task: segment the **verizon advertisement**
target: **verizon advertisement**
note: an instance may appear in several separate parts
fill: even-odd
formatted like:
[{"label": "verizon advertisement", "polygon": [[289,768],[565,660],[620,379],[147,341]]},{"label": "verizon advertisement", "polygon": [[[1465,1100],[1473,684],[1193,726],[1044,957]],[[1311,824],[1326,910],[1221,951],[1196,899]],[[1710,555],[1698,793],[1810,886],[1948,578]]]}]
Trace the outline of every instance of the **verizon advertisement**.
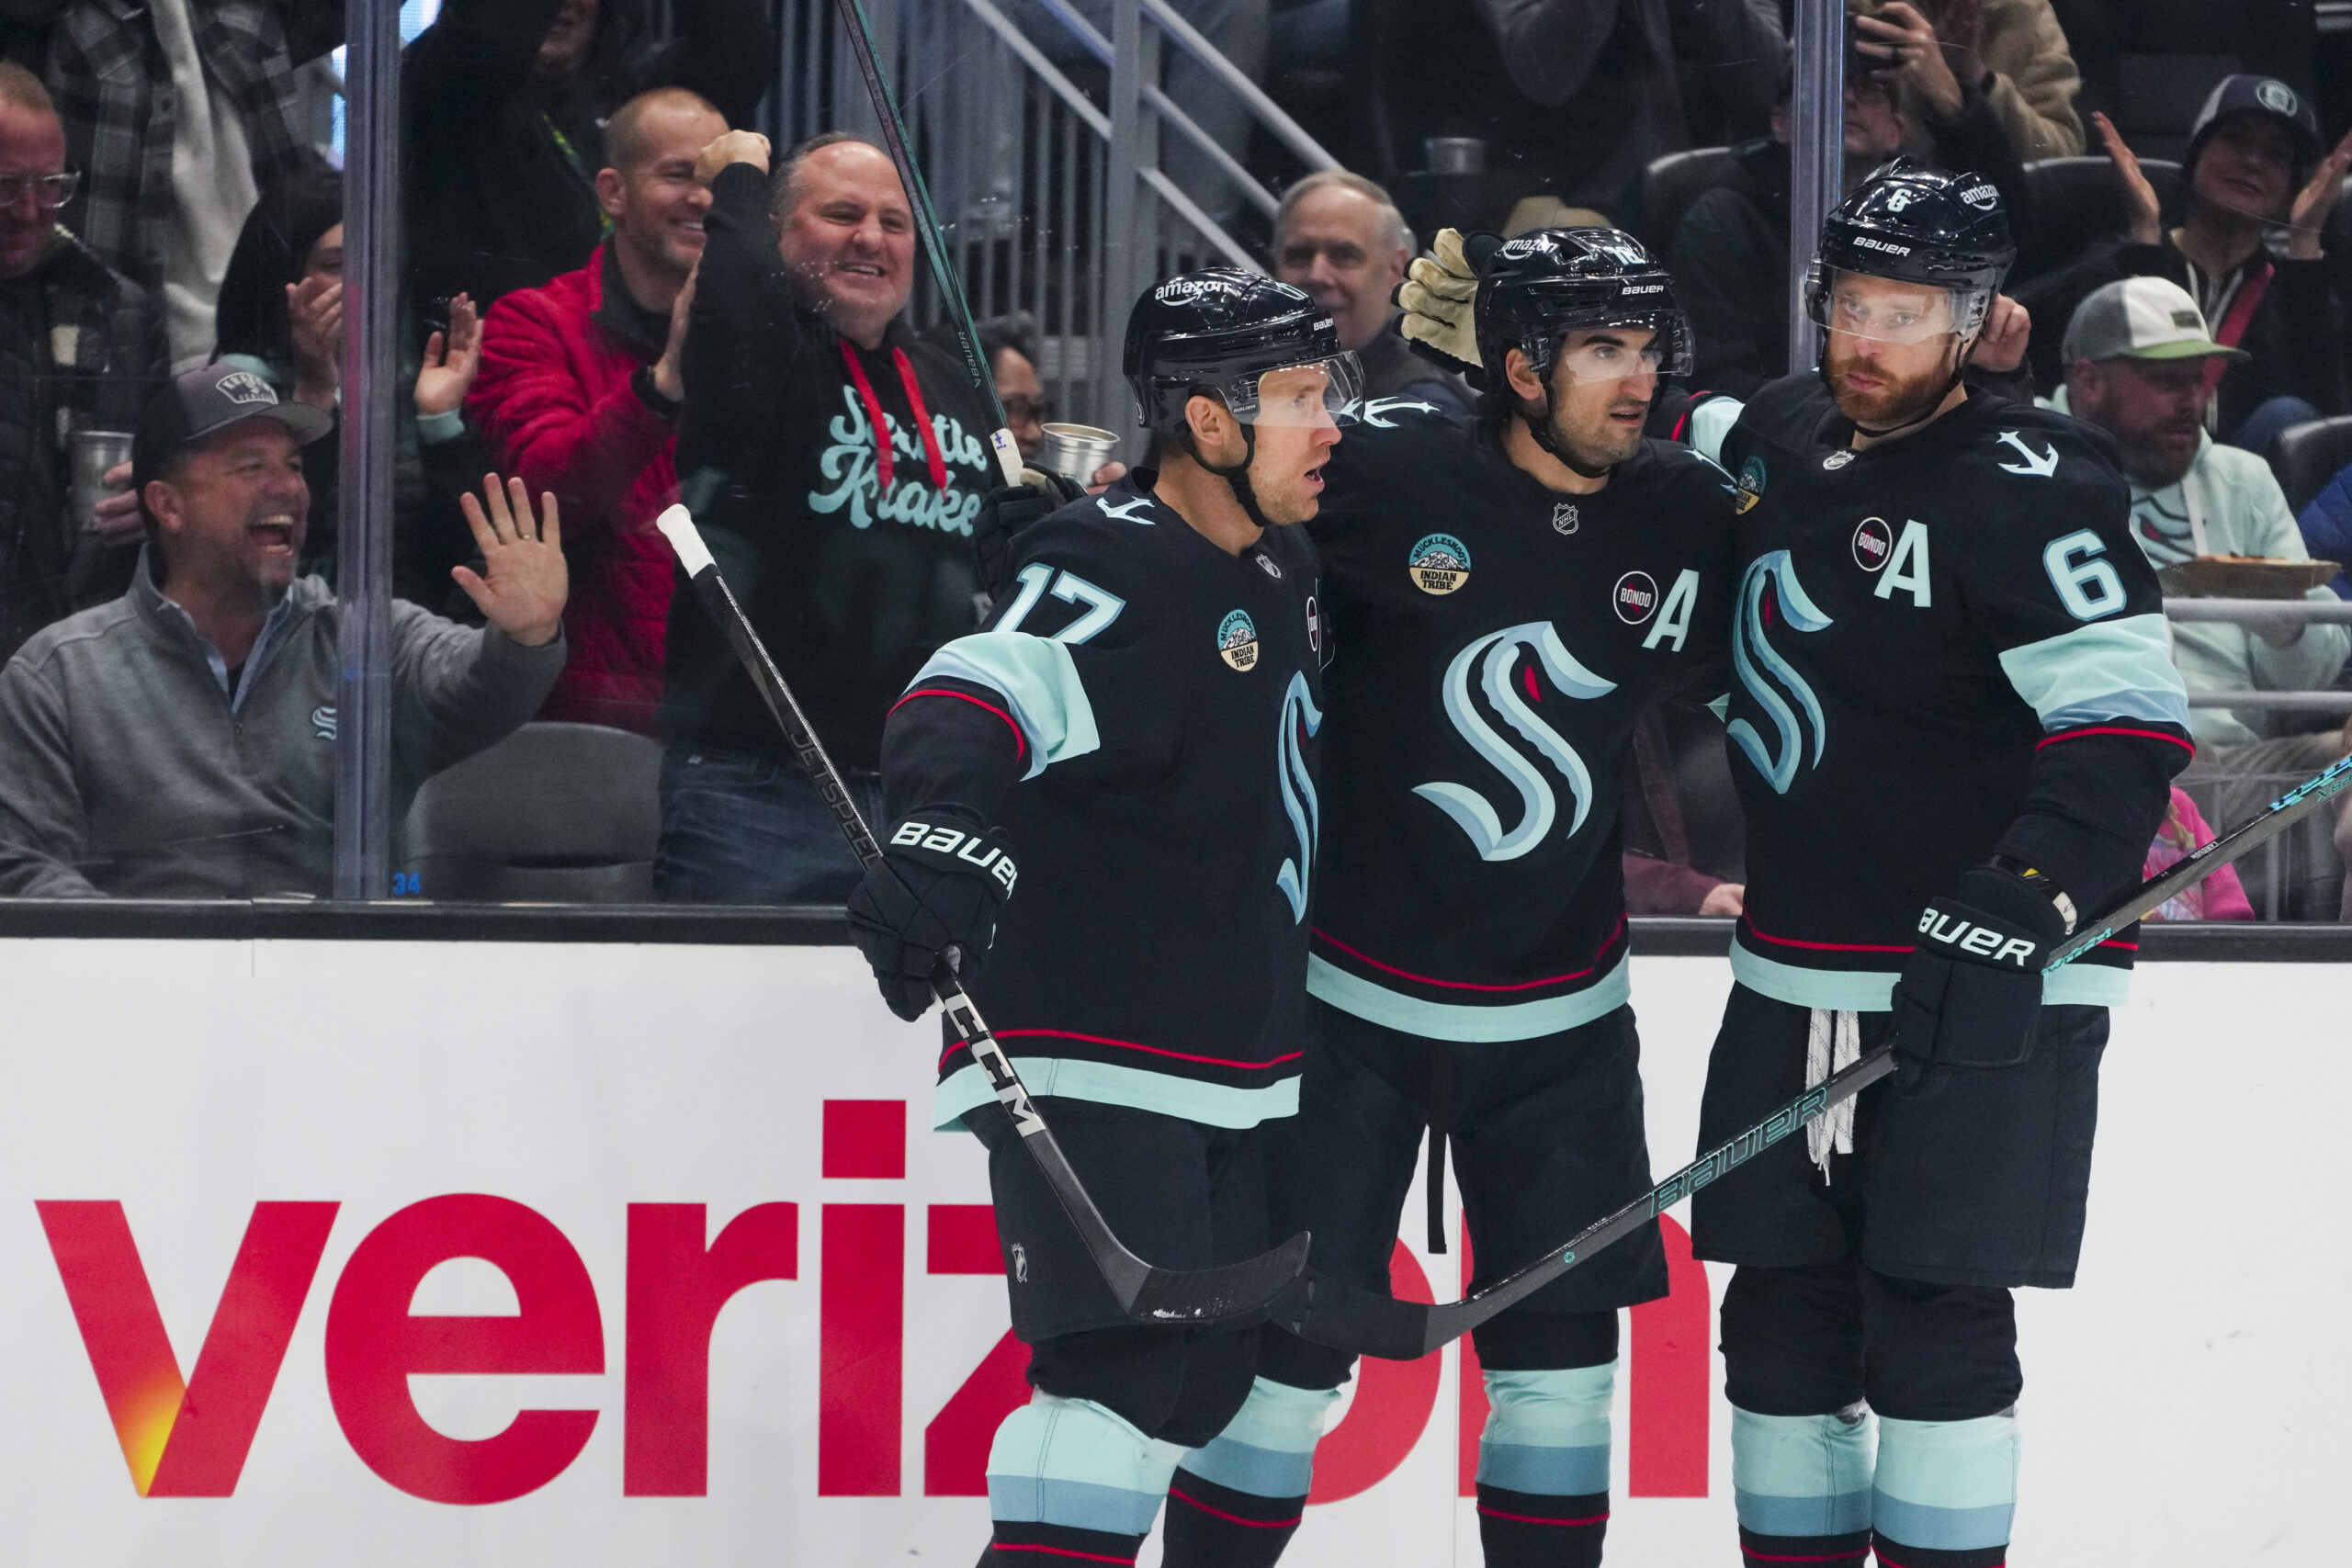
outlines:
[{"label": "verizon advertisement", "polygon": [[[979,1151],[969,1138],[926,1131],[936,1026],[892,1020],[848,949],[316,942],[0,942],[11,1003],[0,1107],[0,1508],[12,1562],[603,1565],[972,1562],[987,1536],[983,1465],[994,1425],[1024,1393],[1022,1348],[1009,1337]],[[2013,1562],[2337,1563],[2343,1548],[2330,1502],[2352,1444],[2352,1352],[2342,1325],[2352,1249],[2337,1196],[2347,975],[2324,965],[2164,964],[2143,968],[2109,1052],[2084,1283],[2072,1293],[2024,1292],[2026,1474]],[[1475,1358],[1453,1348],[1415,1364],[1367,1363],[1318,1459],[1314,1506],[1288,1561],[1309,1565],[1477,1562],[1468,1491],[1481,1407]],[[1612,1563],[1730,1562],[1736,1546],[1711,1275],[1672,1230],[1674,1295],[1633,1314],[1621,1378]],[[1689,1157],[1704,1059],[1730,976],[1717,959],[1636,959],[1656,1164]],[[1417,1194],[1392,1282],[1424,1300],[1458,1292],[1464,1259],[1421,1250]]]}]

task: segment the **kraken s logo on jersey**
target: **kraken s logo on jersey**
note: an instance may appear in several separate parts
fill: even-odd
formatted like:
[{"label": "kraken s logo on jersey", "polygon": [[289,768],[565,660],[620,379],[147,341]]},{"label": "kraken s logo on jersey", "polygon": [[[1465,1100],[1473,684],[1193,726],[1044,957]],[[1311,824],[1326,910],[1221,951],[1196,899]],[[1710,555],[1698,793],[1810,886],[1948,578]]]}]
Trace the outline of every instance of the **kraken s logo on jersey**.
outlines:
[{"label": "kraken s logo on jersey", "polygon": [[1734,631],[1734,663],[1743,687],[1770,719],[1777,732],[1777,748],[1769,753],[1756,728],[1744,717],[1731,721],[1726,732],[1777,793],[1786,794],[1794,780],[1804,739],[1791,698],[1803,708],[1813,730],[1813,763],[1819,765],[1826,744],[1823,710],[1809,684],[1770,645],[1766,635],[1766,592],[1772,592],[1783,623],[1800,633],[1816,632],[1831,625],[1831,618],[1815,607],[1799,582],[1788,550],[1765,554],[1750,565],[1742,581]]},{"label": "kraken s logo on jersey", "polygon": [[1471,565],[1470,554],[1461,540],[1445,534],[1430,534],[1417,541],[1408,553],[1408,572],[1415,585],[1425,592],[1440,596],[1451,594],[1467,582]]},{"label": "kraken s logo on jersey", "polygon": [[1303,739],[1317,734],[1323,715],[1315,707],[1303,672],[1295,672],[1284,694],[1278,743],[1278,781],[1284,808],[1294,829],[1297,848],[1296,858],[1285,858],[1276,875],[1276,885],[1293,908],[1295,924],[1304,919],[1308,902],[1313,861],[1319,840],[1319,805],[1313,773],[1306,759]]},{"label": "kraken s logo on jersey", "polygon": [[[1496,730],[1474,704],[1470,688],[1474,667],[1485,697],[1520,736],[1566,779],[1576,800],[1568,838],[1585,823],[1595,793],[1589,769],[1577,752],[1538,716],[1513,682],[1521,646],[1531,649],[1555,687],[1572,698],[1589,700],[1608,694],[1616,685],[1583,667],[1568,651],[1549,622],[1531,622],[1486,635],[1471,642],[1451,661],[1444,678],[1444,705],[1449,717],[1470,746],[1520,791],[1523,809],[1518,825],[1506,834],[1495,808],[1477,791],[1459,784],[1435,782],[1416,786],[1414,792],[1444,810],[1469,837],[1484,861],[1504,861],[1523,856],[1547,835],[1558,815],[1555,792],[1545,773]],[[1525,673],[1529,698],[1535,694],[1532,666]]]}]

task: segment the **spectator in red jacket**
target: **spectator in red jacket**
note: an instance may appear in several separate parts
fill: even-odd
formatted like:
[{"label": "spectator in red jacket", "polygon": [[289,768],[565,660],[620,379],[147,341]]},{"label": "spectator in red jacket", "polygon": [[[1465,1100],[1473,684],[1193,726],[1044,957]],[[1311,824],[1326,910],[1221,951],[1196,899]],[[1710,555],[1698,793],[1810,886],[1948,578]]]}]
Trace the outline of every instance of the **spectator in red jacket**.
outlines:
[{"label": "spectator in red jacket", "polygon": [[481,368],[467,409],[505,465],[534,491],[554,491],[563,507],[573,592],[565,613],[571,659],[541,717],[605,724],[652,734],[661,694],[666,619],[673,581],[673,559],[653,522],[675,495],[674,432],[683,389],[678,367],[711,194],[694,178],[695,153],[729,128],[715,107],[695,94],[674,86],[645,93],[623,105],[606,129],[611,164],[596,174],[596,191],[613,229],[584,268],[503,297],[485,322]]}]

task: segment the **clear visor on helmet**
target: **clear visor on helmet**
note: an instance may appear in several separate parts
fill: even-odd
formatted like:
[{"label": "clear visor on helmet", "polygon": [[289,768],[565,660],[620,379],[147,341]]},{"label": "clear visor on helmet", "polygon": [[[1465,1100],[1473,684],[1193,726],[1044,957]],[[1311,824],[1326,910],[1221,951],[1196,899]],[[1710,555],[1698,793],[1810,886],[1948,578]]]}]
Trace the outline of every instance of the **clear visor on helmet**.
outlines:
[{"label": "clear visor on helmet", "polygon": [[1854,272],[1815,262],[1808,273],[1806,295],[1810,319],[1829,332],[1898,344],[1918,344],[1948,335],[1971,336],[1981,328],[1990,303],[1991,290],[1887,278]]},{"label": "clear visor on helmet", "polygon": [[1610,382],[1642,377],[1682,375],[1690,370],[1689,336],[1676,317],[1637,316],[1620,321],[1573,329],[1562,341],[1555,357],[1555,372],[1575,382]]},{"label": "clear visor on helmet", "polygon": [[1342,412],[1361,397],[1363,381],[1359,362],[1351,351],[1272,369],[1230,382],[1222,389],[1228,409],[1241,422],[1261,425],[1313,425],[1336,422]]}]

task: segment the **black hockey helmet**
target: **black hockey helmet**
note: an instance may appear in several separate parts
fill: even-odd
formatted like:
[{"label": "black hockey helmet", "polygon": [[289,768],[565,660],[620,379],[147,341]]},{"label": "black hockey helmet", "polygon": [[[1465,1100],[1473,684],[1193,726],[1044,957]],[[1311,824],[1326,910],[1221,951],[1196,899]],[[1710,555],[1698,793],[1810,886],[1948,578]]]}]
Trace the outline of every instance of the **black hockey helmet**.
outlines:
[{"label": "black hockey helmet", "polygon": [[2017,254],[2002,194],[1991,181],[1973,173],[1948,174],[1899,156],[1883,164],[1825,219],[1805,288],[1808,310],[1815,321],[1827,326],[1826,307],[1836,271],[1939,287],[1952,293],[1952,327],[1965,339],[1980,329],[1991,303]]},{"label": "black hockey helmet", "polygon": [[1131,311],[1125,340],[1122,367],[1137,402],[1139,423],[1156,431],[1182,425],[1187,400],[1203,389],[1214,390],[1246,425],[1259,418],[1258,380],[1269,371],[1319,364],[1327,369],[1326,406],[1335,415],[1360,394],[1361,376],[1354,355],[1342,350],[1332,317],[1300,289],[1262,276],[1231,267],[1211,267],[1178,275],[1143,295]]},{"label": "black hockey helmet", "polygon": [[1633,235],[1610,228],[1537,229],[1499,244],[1480,272],[1473,325],[1482,364],[1497,385],[1501,379],[1506,351],[1516,346],[1526,355],[1536,376],[1548,386],[1558,344],[1569,332],[1615,325],[1651,327],[1661,378],[1688,372],[1692,337],[1668,272]]}]

